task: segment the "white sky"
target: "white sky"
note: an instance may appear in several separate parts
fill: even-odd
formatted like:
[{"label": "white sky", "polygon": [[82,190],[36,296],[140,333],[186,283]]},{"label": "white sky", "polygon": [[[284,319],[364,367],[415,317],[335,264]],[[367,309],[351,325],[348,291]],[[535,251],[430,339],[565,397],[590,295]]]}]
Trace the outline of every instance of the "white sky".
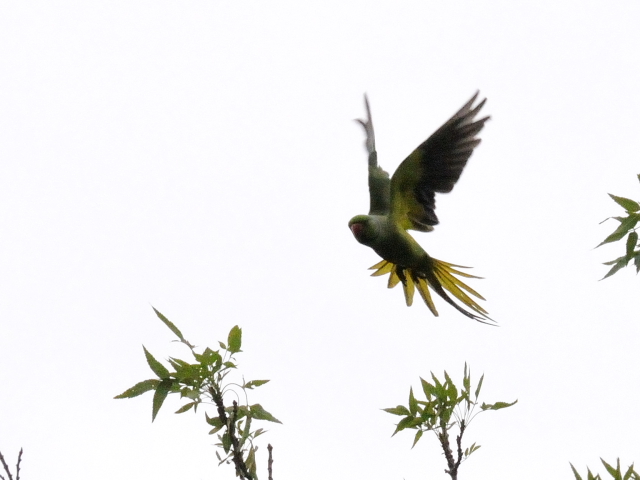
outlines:
[{"label": "white sky", "polygon": [[[193,343],[215,346],[236,323],[244,329],[244,352],[238,358],[246,379],[272,379],[252,396],[285,424],[270,426],[258,458],[266,479],[266,441],[275,445],[275,478],[447,479],[436,439],[428,435],[411,451],[411,432],[390,438],[397,418],[379,410],[406,402],[410,384],[417,388],[419,377],[446,370],[458,381],[467,360],[476,380],[485,372],[484,401],[520,401],[512,409],[480,415],[470,427],[465,440],[483,445],[461,468],[461,478],[521,479],[573,478],[568,464],[599,469],[599,458],[640,462],[638,280],[631,268],[599,283],[607,268],[600,263],[621,255],[623,244],[592,250],[616,225],[599,221],[622,212],[606,193],[638,198],[640,111],[640,3],[567,1],[508,2],[364,1],[4,2],[0,8],[0,449],[13,464],[19,447],[24,447],[23,477],[54,479],[234,479],[232,466],[218,468],[202,414],[172,415],[181,403],[170,399],[152,425],[150,393],[131,401],[111,399],[138,381],[153,377],[144,360],[141,343],[159,358],[183,354],[151,310],[150,303],[174,321]],[[364,115],[362,93],[369,92],[381,165],[390,171],[478,90],[489,99],[484,111],[493,117],[482,133],[483,140],[452,194],[437,197],[439,224],[434,233],[414,235],[435,258],[470,266],[485,279],[474,281],[499,329],[477,324],[436,299],[441,316],[435,319],[419,300],[407,309],[400,287],[388,292],[385,279],[367,277],[378,257],[353,239],[346,222],[368,208],[364,135],[353,119]]]}]

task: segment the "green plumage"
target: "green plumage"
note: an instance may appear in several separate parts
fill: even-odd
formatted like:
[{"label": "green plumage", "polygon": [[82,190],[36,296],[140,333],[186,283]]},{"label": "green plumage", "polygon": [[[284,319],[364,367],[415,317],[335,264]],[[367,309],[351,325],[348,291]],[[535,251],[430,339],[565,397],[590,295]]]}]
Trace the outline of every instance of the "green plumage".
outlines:
[{"label": "green plumage", "polygon": [[[447,193],[452,190],[474,149],[481,141],[476,137],[489,117],[474,120],[486,99],[473,108],[478,92],[458,112],[407,157],[399,166],[392,178],[378,165],[375,138],[368,100],[365,95],[367,119],[358,121],[366,131],[366,148],[369,155],[369,177],[370,209],[368,215],[358,215],[350,220],[349,226],[356,239],[376,251],[384,260],[373,267],[375,276],[389,273],[389,289],[402,282],[407,305],[411,306],[416,288],[433,314],[438,315],[430,293],[429,287],[456,309],[468,317],[484,323],[491,321],[486,311],[468,294],[484,300],[478,293],[460,280],[458,276],[477,278],[454,268],[465,268],[434,259],[417,243],[407,230],[431,231],[438,222],[435,212],[435,193]],[[466,309],[451,298],[447,292],[464,305]]]}]

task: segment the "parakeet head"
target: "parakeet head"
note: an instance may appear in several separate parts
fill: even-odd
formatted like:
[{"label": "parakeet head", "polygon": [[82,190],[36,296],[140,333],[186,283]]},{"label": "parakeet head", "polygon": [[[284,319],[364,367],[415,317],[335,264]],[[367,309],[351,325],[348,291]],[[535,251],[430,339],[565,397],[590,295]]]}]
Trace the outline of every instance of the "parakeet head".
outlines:
[{"label": "parakeet head", "polygon": [[376,223],[371,216],[363,215],[357,215],[350,220],[348,225],[354,236],[359,243],[370,246],[378,236],[379,232]]}]

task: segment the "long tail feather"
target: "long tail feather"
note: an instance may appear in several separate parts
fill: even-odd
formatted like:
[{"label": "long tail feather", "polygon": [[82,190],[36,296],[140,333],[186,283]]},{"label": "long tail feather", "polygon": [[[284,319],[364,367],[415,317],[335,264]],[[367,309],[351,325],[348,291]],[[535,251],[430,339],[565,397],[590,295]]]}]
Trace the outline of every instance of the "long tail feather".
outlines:
[{"label": "long tail feather", "polygon": [[[403,283],[403,289],[407,306],[411,306],[416,288],[434,316],[439,316],[429,289],[433,289],[438,295],[464,315],[482,323],[492,324],[496,322],[488,316],[488,312],[473,299],[466,292],[480,299],[485,300],[481,295],[462,281],[458,276],[469,278],[482,278],[459,271],[455,268],[469,268],[430,258],[428,264],[419,269],[405,268],[384,260],[370,268],[376,270],[371,276],[379,276],[389,273],[388,288],[393,288],[399,283]],[[461,307],[447,292],[448,292],[463,305]],[[465,309],[465,305],[469,310]]]}]

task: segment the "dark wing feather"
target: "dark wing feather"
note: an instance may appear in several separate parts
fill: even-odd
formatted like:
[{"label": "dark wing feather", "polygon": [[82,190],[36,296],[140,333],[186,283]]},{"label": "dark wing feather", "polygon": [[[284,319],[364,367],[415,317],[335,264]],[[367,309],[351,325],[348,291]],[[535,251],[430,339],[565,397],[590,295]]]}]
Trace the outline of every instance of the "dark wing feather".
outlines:
[{"label": "dark wing feather", "polygon": [[403,228],[430,232],[439,221],[435,213],[435,193],[448,193],[453,189],[474,149],[482,141],[475,136],[480,132],[489,116],[473,121],[487,100],[482,100],[476,107],[472,106],[478,96],[478,91],[462,108],[404,160],[394,174],[391,181],[392,215]]},{"label": "dark wing feather", "polygon": [[375,147],[375,137],[368,99],[365,94],[365,104],[367,115],[366,121],[358,119],[357,121],[363,126],[366,136],[365,146],[369,155],[368,160],[369,177],[368,180],[370,196],[370,208],[369,215],[385,215],[389,213],[390,199],[390,183],[389,174],[378,165],[377,158],[377,153]]}]

